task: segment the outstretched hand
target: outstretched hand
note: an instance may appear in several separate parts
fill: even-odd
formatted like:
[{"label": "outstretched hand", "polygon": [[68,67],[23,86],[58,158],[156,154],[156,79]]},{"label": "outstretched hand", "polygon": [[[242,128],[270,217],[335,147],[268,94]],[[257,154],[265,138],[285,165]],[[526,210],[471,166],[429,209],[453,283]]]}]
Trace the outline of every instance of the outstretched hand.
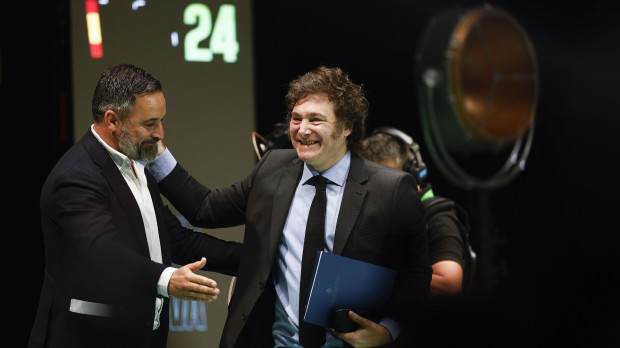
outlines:
[{"label": "outstretched hand", "polygon": [[348,311],[348,315],[350,319],[359,325],[357,330],[347,333],[340,333],[332,329],[332,331],[336,337],[344,341],[357,348],[368,347],[375,347],[382,346],[391,342],[392,338],[390,331],[384,326],[378,324],[372,321],[362,317],[352,311]]},{"label": "outstretched hand", "polygon": [[173,296],[179,299],[193,300],[206,302],[210,302],[216,299],[219,292],[216,281],[194,273],[206,265],[206,258],[203,257],[201,260],[181,267],[172,273],[168,287],[168,292],[169,296]]}]

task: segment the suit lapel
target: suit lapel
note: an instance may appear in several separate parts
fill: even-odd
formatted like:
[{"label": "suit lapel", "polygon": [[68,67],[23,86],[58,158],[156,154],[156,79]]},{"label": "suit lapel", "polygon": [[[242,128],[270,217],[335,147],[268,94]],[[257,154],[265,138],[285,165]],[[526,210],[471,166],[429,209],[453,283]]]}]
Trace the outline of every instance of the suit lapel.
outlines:
[{"label": "suit lapel", "polygon": [[291,165],[282,170],[278,179],[276,186],[276,190],[273,201],[270,237],[269,242],[269,258],[271,259],[274,254],[282,232],[297,185],[300,178],[303,167],[303,162],[296,158],[291,163]]},{"label": "suit lapel", "polygon": [[132,229],[136,235],[143,253],[150,256],[144,225],[138,205],[130,189],[118,168],[106,150],[89,130],[84,138],[84,144],[92,159],[101,169],[103,175],[109,183],[110,189],[117,194],[119,202],[127,213]]},{"label": "suit lapel", "polygon": [[341,204],[335,232],[333,251],[334,254],[341,254],[352,230],[358,219],[363,204],[367,194],[367,189],[361,184],[368,179],[368,177],[363,159],[352,153],[351,160],[351,165],[347,179],[345,188]]}]

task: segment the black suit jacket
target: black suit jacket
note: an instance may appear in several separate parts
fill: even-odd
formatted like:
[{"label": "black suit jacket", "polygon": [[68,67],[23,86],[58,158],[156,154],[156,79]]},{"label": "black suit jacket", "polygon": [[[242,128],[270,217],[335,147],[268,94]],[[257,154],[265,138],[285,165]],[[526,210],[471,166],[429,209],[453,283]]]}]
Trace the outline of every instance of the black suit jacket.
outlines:
[{"label": "black suit jacket", "polygon": [[[221,342],[219,347],[273,347],[271,328],[273,323],[275,292],[271,274],[277,247],[304,164],[297,156],[295,150],[272,150],[264,155],[249,176],[229,187],[213,190],[204,187],[194,179],[178,164],[172,172],[159,183],[161,191],[181,213],[195,226],[220,227],[245,224],[244,250]],[[429,290],[432,270],[429,264],[424,209],[418,196],[416,182],[412,175],[370,162],[353,154],[337,222],[333,253],[398,270],[398,280],[390,300],[380,314],[400,318],[426,297]]]},{"label": "black suit jacket", "polygon": [[[149,172],[145,171],[156,215],[163,260],[163,264],[151,261],[144,226],[138,205],[118,168],[106,150],[89,130],[84,137],[63,155],[46,179],[41,192],[41,219],[46,257],[46,268],[39,306],[28,347],[134,347],[165,346],[169,323],[167,298],[161,316],[161,327],[153,332],[153,327],[157,283],[162,271],[173,262],[182,265],[199,260],[203,256],[208,259],[206,269],[235,276],[240,256],[239,243],[228,242],[182,227],[179,220],[163,204],[156,182]],[[71,299],[103,304],[110,311],[108,316],[78,314],[69,310]]]}]

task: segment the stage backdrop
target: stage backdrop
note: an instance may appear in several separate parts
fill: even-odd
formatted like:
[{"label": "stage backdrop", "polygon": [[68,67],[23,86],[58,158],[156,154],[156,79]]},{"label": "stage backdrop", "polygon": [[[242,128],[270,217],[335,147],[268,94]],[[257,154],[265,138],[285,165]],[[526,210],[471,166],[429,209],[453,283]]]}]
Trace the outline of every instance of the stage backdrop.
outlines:
[{"label": "stage backdrop", "polygon": [[[231,184],[248,174],[256,161],[250,134],[255,128],[253,46],[251,31],[251,6],[249,1],[190,1],[71,0],[72,76],[74,108],[73,126],[75,140],[81,138],[93,122],[91,111],[91,98],[99,76],[105,68],[121,63],[129,63],[142,67],[162,82],[167,104],[167,113],[165,119],[165,143],[177,158],[199,181],[213,188]],[[201,273],[217,281],[221,293],[217,301],[208,304],[172,299],[169,342],[168,347],[217,347],[227,312],[227,300],[232,277],[201,271]],[[221,238],[242,241],[243,226],[209,232]]]}]

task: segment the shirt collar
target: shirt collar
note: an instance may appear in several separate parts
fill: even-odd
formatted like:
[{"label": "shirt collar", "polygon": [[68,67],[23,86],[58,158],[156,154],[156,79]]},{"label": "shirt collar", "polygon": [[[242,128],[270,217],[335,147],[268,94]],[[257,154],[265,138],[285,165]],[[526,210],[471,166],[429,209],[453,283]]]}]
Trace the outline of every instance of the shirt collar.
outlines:
[{"label": "shirt collar", "polygon": [[[351,160],[351,154],[349,149],[344,156],[338,162],[323,173],[322,174],[328,181],[330,184],[334,184],[342,187],[345,183],[349,171]],[[319,173],[315,170],[308,164],[305,164],[301,180],[301,182],[305,184],[311,177],[315,175],[319,175]]]},{"label": "shirt collar", "polygon": [[107,144],[97,133],[94,129],[94,125],[95,124],[91,125],[91,130],[94,135],[97,139],[104,147],[110,155],[115,163],[119,168],[124,167],[131,168],[131,160],[125,155],[114,149]]}]

